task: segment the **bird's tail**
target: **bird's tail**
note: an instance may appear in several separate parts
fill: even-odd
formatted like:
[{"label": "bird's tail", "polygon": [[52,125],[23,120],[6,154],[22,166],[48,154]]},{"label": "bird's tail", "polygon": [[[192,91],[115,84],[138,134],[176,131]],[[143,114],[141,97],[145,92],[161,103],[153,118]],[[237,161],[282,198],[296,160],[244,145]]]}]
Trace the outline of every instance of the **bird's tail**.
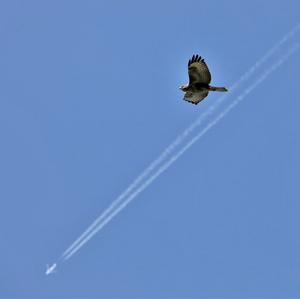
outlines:
[{"label": "bird's tail", "polygon": [[210,86],[209,89],[210,91],[214,91],[227,92],[228,90],[224,87],[218,87]]}]

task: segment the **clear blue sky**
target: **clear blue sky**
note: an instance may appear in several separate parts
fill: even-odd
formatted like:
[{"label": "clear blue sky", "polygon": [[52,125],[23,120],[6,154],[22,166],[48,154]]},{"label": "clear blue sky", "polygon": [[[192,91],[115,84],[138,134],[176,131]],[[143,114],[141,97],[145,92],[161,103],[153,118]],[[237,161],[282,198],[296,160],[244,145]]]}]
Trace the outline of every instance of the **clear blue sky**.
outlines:
[{"label": "clear blue sky", "polygon": [[[186,64],[192,54],[198,53],[205,58],[211,70],[214,84],[230,86],[273,45],[299,22],[300,1],[235,1],[22,1],[8,0],[0,2],[0,134],[1,138],[0,155],[0,234],[0,298],[201,298],[300,298],[300,193],[299,189],[300,167],[300,117],[299,80],[300,52],[296,53],[215,127],[187,152],[129,206],[71,259],[59,267],[57,275],[45,276],[45,264],[54,262],[61,254],[87,227],[170,142],[218,99],[219,93],[212,94],[198,106],[183,102],[179,86],[188,80]],[[269,61],[268,68],[287,48],[288,44]],[[299,31],[294,40],[300,41]],[[234,94],[227,101],[235,101]]]}]

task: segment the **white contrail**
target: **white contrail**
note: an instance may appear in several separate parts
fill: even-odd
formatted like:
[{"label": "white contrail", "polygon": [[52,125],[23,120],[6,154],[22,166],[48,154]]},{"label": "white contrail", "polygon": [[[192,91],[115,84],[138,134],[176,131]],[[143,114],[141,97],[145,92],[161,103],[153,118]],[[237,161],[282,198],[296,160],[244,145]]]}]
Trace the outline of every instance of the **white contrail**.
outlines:
[{"label": "white contrail", "polygon": [[68,259],[74,254],[108,223],[128,205],[132,201],[156,179],[164,172],[182,155],[197,141],[206,133],[213,127],[250,93],[260,84],[273,72],[287,60],[295,51],[299,50],[299,44],[297,44],[268,69],[249,87],[234,101],[228,106],[212,121],[202,130],[194,137],[180,150],[175,154],[165,163],[124,201],[108,216],[91,232],[72,249],[69,253],[65,255],[64,260]]},{"label": "white contrail", "polygon": [[[84,231],[65,251],[62,256],[63,257],[65,256],[85,238],[94,228],[98,226],[105,217],[126,198],[129,193],[137,187],[140,183],[144,179],[157,167],[202,123],[207,117],[215,111],[229,94],[224,94],[211,106],[204,112],[182,133],[160,154],[160,156],[151,163],[129,186],[123,193],[119,195],[117,199],[113,201],[107,209]],[[300,28],[300,24],[298,24],[279,41],[262,57],[245,73],[241,76],[239,80],[232,85],[229,89],[231,93],[236,89],[246,80],[266,61],[283,45],[291,38],[295,35],[295,34]]]}]

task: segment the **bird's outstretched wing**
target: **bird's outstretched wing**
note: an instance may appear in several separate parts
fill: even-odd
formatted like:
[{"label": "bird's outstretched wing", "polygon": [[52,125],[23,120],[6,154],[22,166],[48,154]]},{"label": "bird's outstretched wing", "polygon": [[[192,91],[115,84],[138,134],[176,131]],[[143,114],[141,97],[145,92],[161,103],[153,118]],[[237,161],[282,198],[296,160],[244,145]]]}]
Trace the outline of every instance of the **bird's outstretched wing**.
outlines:
[{"label": "bird's outstretched wing", "polygon": [[207,66],[203,59],[201,59],[201,56],[196,55],[192,55],[192,59],[189,60],[188,65],[189,80],[189,84],[200,83],[209,84],[211,80],[211,75]]},{"label": "bird's outstretched wing", "polygon": [[195,104],[195,105],[202,101],[208,95],[208,91],[200,91],[198,92],[186,92],[184,98],[183,98],[184,100],[189,102]]}]

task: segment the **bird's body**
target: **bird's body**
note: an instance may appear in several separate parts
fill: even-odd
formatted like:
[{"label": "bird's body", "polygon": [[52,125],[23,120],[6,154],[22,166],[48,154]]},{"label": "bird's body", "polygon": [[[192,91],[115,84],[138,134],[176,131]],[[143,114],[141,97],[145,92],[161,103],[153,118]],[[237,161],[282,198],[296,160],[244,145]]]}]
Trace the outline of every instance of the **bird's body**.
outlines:
[{"label": "bird's body", "polygon": [[208,95],[209,91],[227,91],[226,87],[215,87],[209,85],[211,80],[211,75],[207,66],[203,59],[197,55],[193,55],[191,60],[189,60],[188,65],[189,80],[189,84],[180,87],[181,91],[185,92],[184,100],[185,100],[194,104],[198,104],[201,101]]}]

